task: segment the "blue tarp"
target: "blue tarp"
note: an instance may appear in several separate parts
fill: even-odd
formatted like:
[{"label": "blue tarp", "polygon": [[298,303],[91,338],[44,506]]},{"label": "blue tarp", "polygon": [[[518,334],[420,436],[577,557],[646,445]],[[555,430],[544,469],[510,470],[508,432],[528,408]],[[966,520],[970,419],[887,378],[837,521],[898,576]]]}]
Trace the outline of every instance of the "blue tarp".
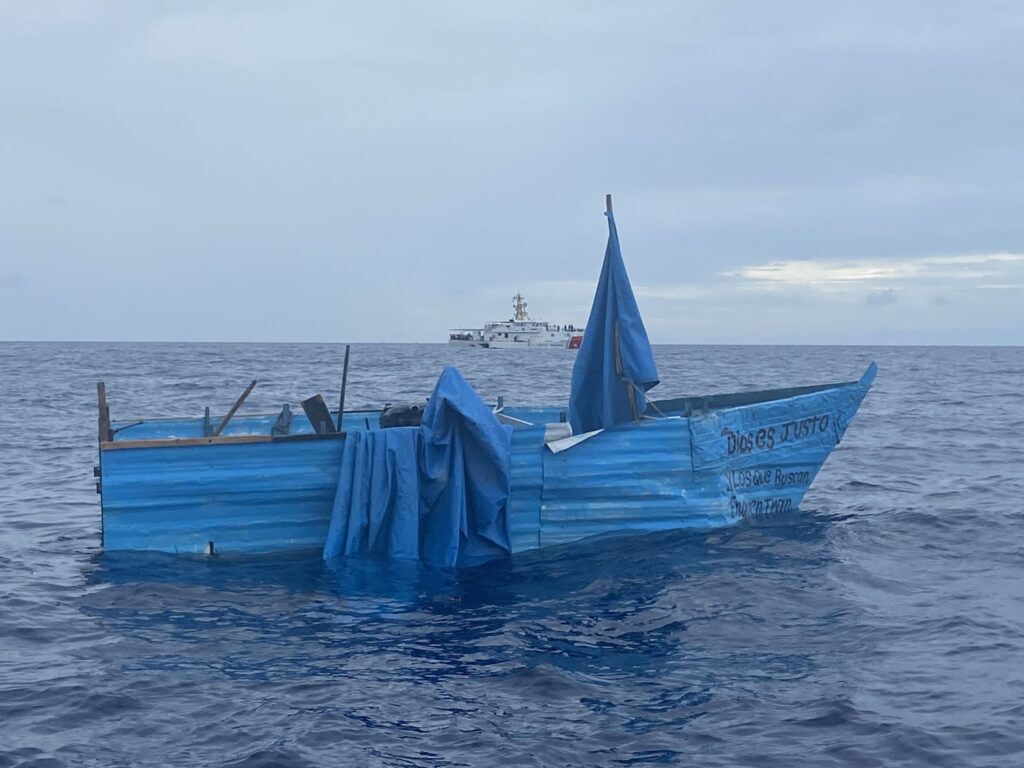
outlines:
[{"label": "blue tarp", "polygon": [[350,432],[346,435],[339,479],[324,551],[324,558],[366,552],[382,553],[401,558],[417,558],[419,554],[419,487],[417,465],[420,442],[419,430],[415,427],[402,427],[369,432]]},{"label": "blue tarp", "polygon": [[574,364],[569,407],[569,419],[575,434],[609,427],[636,419],[646,408],[645,393],[659,382],[659,376],[645,328],[624,265],[613,215],[610,209],[606,214],[608,218],[609,234],[603,266],[583,341]]},{"label": "blue tarp", "polygon": [[425,408],[421,426],[347,434],[340,476],[324,553],[325,558],[371,551],[445,567],[511,554],[508,501],[510,488],[511,429],[502,425],[455,368],[445,368]]}]

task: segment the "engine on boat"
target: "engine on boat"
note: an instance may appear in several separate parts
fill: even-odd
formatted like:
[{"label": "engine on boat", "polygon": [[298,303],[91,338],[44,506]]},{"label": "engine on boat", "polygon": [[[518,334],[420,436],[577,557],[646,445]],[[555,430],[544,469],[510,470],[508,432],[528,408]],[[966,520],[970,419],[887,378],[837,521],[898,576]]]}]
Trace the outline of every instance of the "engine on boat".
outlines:
[{"label": "engine on boat", "polygon": [[392,405],[387,407],[381,412],[379,425],[381,428],[417,426],[421,424],[425,403],[414,403],[405,405]]}]

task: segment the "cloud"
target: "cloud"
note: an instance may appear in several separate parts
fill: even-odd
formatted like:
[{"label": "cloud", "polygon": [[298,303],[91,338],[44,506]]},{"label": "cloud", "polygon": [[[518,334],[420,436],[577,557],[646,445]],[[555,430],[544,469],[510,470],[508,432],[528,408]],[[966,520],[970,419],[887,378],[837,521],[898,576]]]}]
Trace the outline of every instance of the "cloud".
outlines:
[{"label": "cloud", "polygon": [[991,253],[894,259],[836,261],[812,260],[773,261],[763,265],[746,266],[723,273],[725,277],[739,278],[754,284],[783,287],[850,288],[877,286],[880,282],[955,280],[973,280],[1003,276],[1017,270],[1024,261],[1024,253]]},{"label": "cloud", "polygon": [[[558,300],[571,304],[584,304],[589,307],[594,295],[595,282],[583,280],[552,280],[526,283],[523,292],[537,299]],[[707,298],[714,290],[713,286],[701,283],[688,283],[667,282],[654,284],[644,283],[631,283],[637,300],[666,301],[693,301]]]},{"label": "cloud", "polygon": [[[788,260],[741,267],[706,278],[683,282],[633,283],[633,290],[639,302],[653,308],[658,304],[738,305],[750,301],[750,290],[758,291],[764,307],[782,301],[792,305],[816,298],[838,299],[874,307],[895,305],[905,296],[909,300],[923,300],[937,307],[951,302],[949,295],[967,290],[1024,289],[1024,254],[1001,252],[905,258],[830,261],[820,260]],[[591,305],[594,283],[588,280],[548,280],[524,283],[522,289],[538,307],[580,312]],[[495,299],[500,292],[492,289]]]},{"label": "cloud", "polygon": [[[903,327],[916,340],[954,323],[972,328],[978,341],[1024,342],[1024,229],[1019,84],[1024,73],[1024,4],[1005,2],[989,12],[962,5],[936,13],[934,0],[868,1],[844,7],[806,0],[780,4],[691,2],[415,3],[247,2],[112,3],[107,0],[0,1],[0,89],[4,178],[0,195],[0,337],[285,340],[309,338],[310,329],[351,340],[436,341],[450,326],[506,316],[516,289],[527,295],[532,313],[555,322],[585,322],[604,246],[603,193],[614,192],[625,252],[641,310],[660,340],[861,342]],[[281,270],[282,260],[300,258],[313,283]],[[210,308],[198,314],[174,303],[175,290]],[[955,298],[956,314],[932,301],[937,295]],[[97,305],[97,285],[120,299]],[[865,304],[894,299],[884,310],[866,311]]]}]

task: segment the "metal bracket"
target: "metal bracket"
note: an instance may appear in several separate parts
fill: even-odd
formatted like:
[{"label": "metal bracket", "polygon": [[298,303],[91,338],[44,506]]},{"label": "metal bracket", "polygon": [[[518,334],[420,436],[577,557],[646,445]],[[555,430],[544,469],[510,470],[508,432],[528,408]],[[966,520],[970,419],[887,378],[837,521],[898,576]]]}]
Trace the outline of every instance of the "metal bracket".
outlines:
[{"label": "metal bracket", "polygon": [[288,435],[289,433],[293,415],[290,409],[290,404],[284,404],[275,424],[271,427],[271,435],[276,436]]}]

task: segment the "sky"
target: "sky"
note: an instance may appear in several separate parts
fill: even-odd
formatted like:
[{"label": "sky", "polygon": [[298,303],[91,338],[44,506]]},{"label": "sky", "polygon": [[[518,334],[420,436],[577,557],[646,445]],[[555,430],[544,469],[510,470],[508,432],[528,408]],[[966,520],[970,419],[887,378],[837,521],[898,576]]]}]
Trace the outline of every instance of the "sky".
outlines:
[{"label": "sky", "polygon": [[0,0],[0,340],[442,342],[450,329],[509,317],[513,293],[522,290],[536,319],[582,324],[587,316],[605,245],[604,193],[612,193],[623,253],[651,339],[654,343],[865,344],[1024,344],[1024,2],[899,0],[823,3],[818,0],[711,0],[455,2],[259,2]]}]

